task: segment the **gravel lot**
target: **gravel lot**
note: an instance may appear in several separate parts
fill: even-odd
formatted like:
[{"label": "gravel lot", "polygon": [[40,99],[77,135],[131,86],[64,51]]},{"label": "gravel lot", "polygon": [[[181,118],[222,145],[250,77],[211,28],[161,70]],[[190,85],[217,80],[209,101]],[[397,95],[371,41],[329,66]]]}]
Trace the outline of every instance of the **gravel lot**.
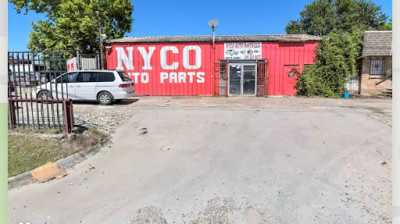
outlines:
[{"label": "gravel lot", "polygon": [[75,125],[79,125],[87,127],[93,127],[101,130],[106,132],[110,134],[114,133],[117,127],[124,123],[132,117],[135,113],[135,111],[132,107],[134,102],[137,102],[137,100],[126,100],[122,101],[117,104],[108,106],[104,106],[93,103],[75,103],[73,106],[74,113]]},{"label": "gravel lot", "polygon": [[78,102],[74,104],[75,120],[76,124],[95,127],[110,133],[114,133],[115,129],[133,116],[138,108],[163,108],[172,107],[176,108],[209,109],[231,109],[235,110],[242,109],[278,110],[299,111],[326,111],[341,110],[362,113],[391,127],[391,105],[392,99],[388,98],[370,99],[337,99],[315,98],[282,97],[270,98],[240,97],[232,97],[228,98],[222,97],[136,97],[138,98],[123,100],[114,105],[108,106],[102,106],[95,103],[82,103]]},{"label": "gravel lot", "polygon": [[75,117],[78,123],[97,127],[112,134],[114,144],[68,171],[69,175],[62,179],[42,184],[34,184],[9,191],[9,223],[28,221],[32,223],[116,223],[121,224],[140,223],[238,223],[391,223],[391,99],[363,99],[281,98],[229,97],[138,97],[112,106],[78,103],[74,104]]}]

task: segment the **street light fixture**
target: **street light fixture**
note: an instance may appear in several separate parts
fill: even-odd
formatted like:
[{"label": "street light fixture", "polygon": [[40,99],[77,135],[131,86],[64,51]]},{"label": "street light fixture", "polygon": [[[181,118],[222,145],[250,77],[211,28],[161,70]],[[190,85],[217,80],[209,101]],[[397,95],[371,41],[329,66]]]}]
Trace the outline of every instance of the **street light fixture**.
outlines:
[{"label": "street light fixture", "polygon": [[215,27],[217,27],[219,23],[219,21],[217,20],[210,20],[208,23],[208,25],[211,29],[212,27],[212,41],[214,47],[215,37]]}]

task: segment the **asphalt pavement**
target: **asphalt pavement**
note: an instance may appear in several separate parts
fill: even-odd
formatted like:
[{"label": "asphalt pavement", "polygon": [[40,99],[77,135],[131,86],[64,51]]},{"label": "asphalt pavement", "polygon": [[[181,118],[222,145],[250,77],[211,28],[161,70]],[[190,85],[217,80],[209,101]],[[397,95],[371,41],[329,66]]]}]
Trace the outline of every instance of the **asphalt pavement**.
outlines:
[{"label": "asphalt pavement", "polygon": [[205,103],[195,106],[186,104],[161,106],[153,99],[143,99],[122,108],[136,111],[127,121],[117,127],[113,135],[113,144],[71,169],[67,177],[41,184],[33,184],[9,191],[9,223],[86,223],[90,224],[133,223],[390,223],[391,211],[391,126],[370,117],[372,112],[353,108],[333,106],[299,108],[294,106],[270,105],[264,107],[234,106]]}]

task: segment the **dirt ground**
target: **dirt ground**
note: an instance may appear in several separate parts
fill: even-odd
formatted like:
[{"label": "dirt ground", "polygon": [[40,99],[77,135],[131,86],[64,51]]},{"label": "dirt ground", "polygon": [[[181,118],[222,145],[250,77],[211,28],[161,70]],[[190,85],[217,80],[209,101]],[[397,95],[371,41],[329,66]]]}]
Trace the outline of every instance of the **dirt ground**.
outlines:
[{"label": "dirt ground", "polygon": [[209,97],[137,97],[112,106],[101,106],[89,103],[74,103],[76,123],[97,127],[112,134],[112,145],[68,171],[69,175],[62,179],[42,184],[33,184],[9,191],[9,223],[29,222],[34,223],[252,223],[390,223],[391,209],[391,99],[369,99],[277,98],[233,97],[229,98]]}]

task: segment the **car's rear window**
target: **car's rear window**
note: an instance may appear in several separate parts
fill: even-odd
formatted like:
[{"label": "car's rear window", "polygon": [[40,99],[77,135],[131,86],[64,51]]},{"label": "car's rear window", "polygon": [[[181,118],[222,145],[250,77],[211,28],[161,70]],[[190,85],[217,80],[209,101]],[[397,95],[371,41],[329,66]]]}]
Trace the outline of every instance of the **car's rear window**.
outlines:
[{"label": "car's rear window", "polygon": [[100,82],[113,82],[115,79],[114,73],[110,72],[99,72],[98,74],[97,81]]},{"label": "car's rear window", "polygon": [[121,71],[117,73],[119,74],[119,75],[123,82],[124,81],[132,81],[131,77],[125,72],[123,71]]}]

